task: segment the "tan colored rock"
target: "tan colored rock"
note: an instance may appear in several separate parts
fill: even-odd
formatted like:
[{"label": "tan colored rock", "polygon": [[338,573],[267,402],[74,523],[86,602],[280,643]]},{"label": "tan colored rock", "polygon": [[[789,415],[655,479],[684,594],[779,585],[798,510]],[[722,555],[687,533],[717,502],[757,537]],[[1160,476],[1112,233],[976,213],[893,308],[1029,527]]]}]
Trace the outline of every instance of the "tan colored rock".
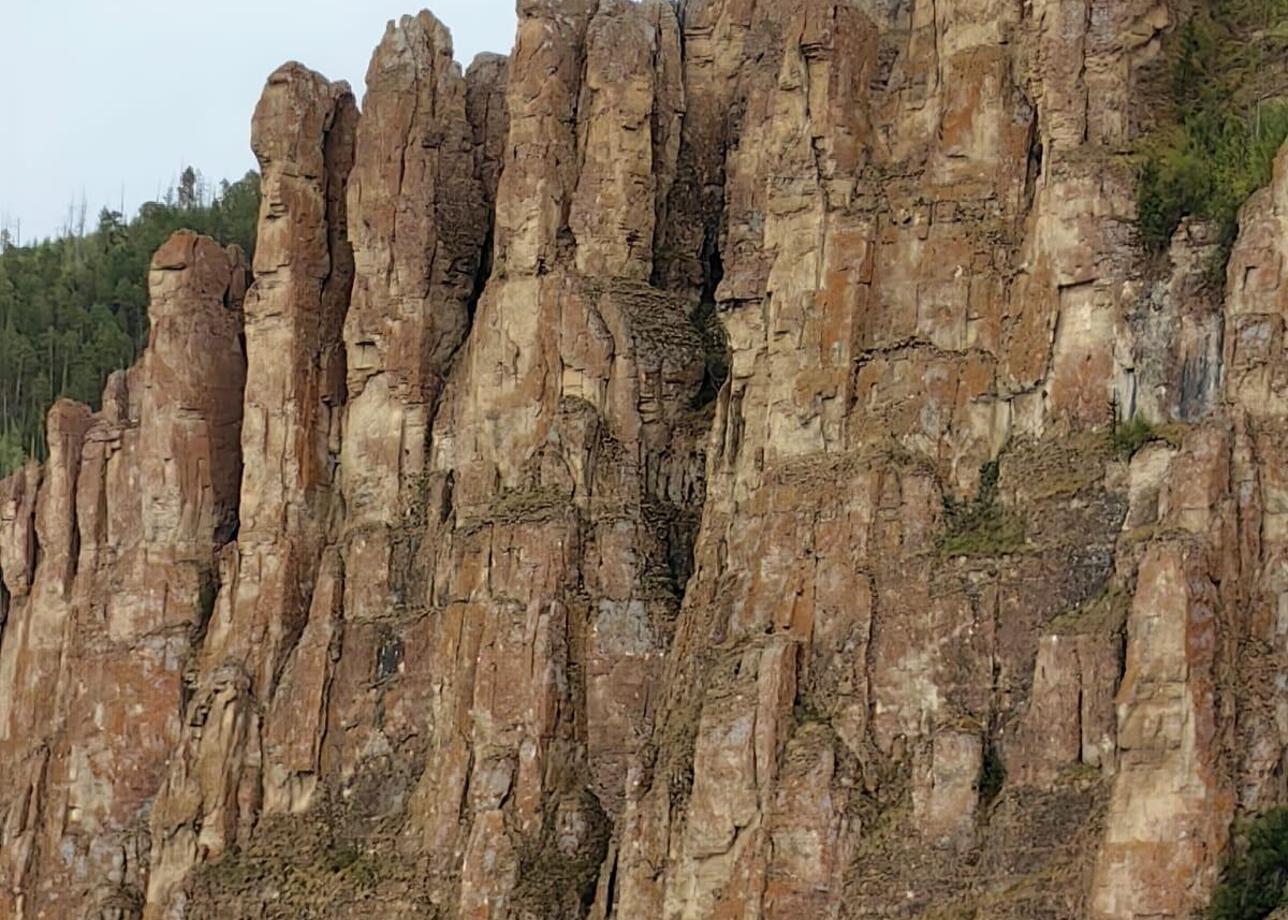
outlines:
[{"label": "tan colored rock", "polygon": [[[7,482],[6,549],[1,562],[11,606],[0,658],[1,768],[21,780],[0,800],[5,840],[0,910],[11,916],[60,916],[109,906],[136,896],[145,881],[146,838],[139,817],[151,806],[178,735],[185,660],[207,614],[215,551],[236,529],[240,454],[238,446],[245,361],[240,340],[246,271],[242,254],[182,231],[163,244],[151,264],[150,342],[136,368],[109,381],[100,415],[63,401],[49,414],[50,456],[43,471],[31,465]],[[33,578],[28,553],[41,547]]]},{"label": "tan colored rock", "polygon": [[194,686],[184,711],[185,725],[151,818],[152,847],[146,916],[165,916],[183,903],[181,886],[191,868],[233,845],[253,827],[261,808],[263,759],[258,700],[267,698],[306,625],[330,520],[336,448],[345,393],[341,333],[353,275],[352,255],[345,232],[345,184],[352,162],[357,109],[346,84],[334,84],[297,64],[286,64],[270,77],[253,122],[252,142],[264,174],[255,282],[245,297],[247,363],[238,539],[220,554],[219,591],[195,665]]},{"label": "tan colored rock", "polygon": [[674,177],[678,119],[683,110],[682,87],[679,82],[679,31],[672,6],[658,2],[641,5],[626,0],[601,3],[586,33],[586,73],[577,110],[582,131],[577,143],[585,153],[569,215],[569,227],[577,243],[575,266],[583,275],[646,281],[651,275],[657,201]]},{"label": "tan colored rock", "polygon": [[[482,185],[490,223],[505,155],[509,124],[507,101],[509,59],[501,54],[484,53],[476,56],[466,73],[466,101],[467,115],[472,129],[475,171]],[[484,261],[492,254],[488,251],[483,254]]]},{"label": "tan colored rock", "polygon": [[29,592],[35,566],[35,537],[34,524],[35,506],[42,470],[37,464],[30,463],[4,481],[0,509],[0,525],[3,529],[3,540],[0,544],[0,572],[4,572],[5,600],[11,603]]},{"label": "tan colored rock", "polygon": [[508,150],[496,200],[496,257],[494,274],[501,277],[540,274],[555,268],[559,236],[576,177],[576,136],[568,128],[575,121],[581,71],[579,50],[593,10],[588,0],[526,0],[520,4],[518,31],[510,65],[507,107],[509,115]]},{"label": "tan colored rock", "polygon": [[1235,800],[1224,778],[1217,735],[1214,658],[1217,647],[1213,615],[1215,587],[1194,568],[1196,560],[1183,547],[1164,543],[1152,547],[1142,562],[1128,629],[1127,664],[1118,695],[1118,741],[1120,765],[1093,888],[1094,917],[1139,917],[1182,913],[1200,906],[1217,870],[1211,855],[1224,849]]},{"label": "tan colored rock", "polygon": [[[462,76],[444,27],[427,12],[391,23],[373,57],[362,118],[346,89],[292,63],[271,76],[253,123],[265,194],[251,290],[234,255],[187,234],[168,242],[155,263],[153,345],[139,366],[110,380],[99,416],[62,403],[50,415],[51,458],[0,485],[0,767],[15,780],[0,795],[0,909],[16,916],[358,916],[768,918],[961,915],[1145,920],[1200,910],[1221,867],[1235,815],[1277,804],[1288,713],[1281,691],[1288,628],[1288,484],[1282,362],[1285,165],[1245,207],[1223,298],[1200,283],[1214,239],[1194,220],[1181,227],[1160,275],[1134,243],[1134,175],[1120,156],[1150,117],[1142,102],[1175,11],[1153,0],[869,2],[522,0],[513,58],[482,57]],[[1131,458],[1108,428],[1139,414],[1161,427]]]},{"label": "tan colored rock", "polygon": [[445,27],[426,12],[390,25],[372,60],[356,144],[357,155],[348,186],[349,226],[356,266],[353,300],[344,319],[350,404],[346,416],[342,462],[348,526],[390,522],[424,465],[429,419],[451,359],[465,336],[488,221],[483,190],[475,173],[475,134],[466,113],[466,82],[452,58],[452,43]]}]

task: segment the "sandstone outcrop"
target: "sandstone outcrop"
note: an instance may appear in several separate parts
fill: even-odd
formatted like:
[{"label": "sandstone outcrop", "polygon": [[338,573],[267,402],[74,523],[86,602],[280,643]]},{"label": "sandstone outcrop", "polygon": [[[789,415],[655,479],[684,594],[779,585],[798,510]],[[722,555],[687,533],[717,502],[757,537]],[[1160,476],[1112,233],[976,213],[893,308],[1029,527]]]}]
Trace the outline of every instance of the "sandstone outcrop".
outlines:
[{"label": "sandstone outcrop", "polygon": [[99,414],[62,401],[49,416],[49,459],[42,470],[30,465],[3,486],[3,573],[8,614],[0,647],[0,769],[5,777],[0,914],[11,917],[105,915],[140,902],[148,864],[146,820],[180,736],[191,666],[207,624],[216,586],[216,554],[237,533],[244,381],[243,308],[248,272],[243,255],[186,232],[174,235],[155,255],[150,269],[151,331],[147,351],[136,367],[109,380]]},{"label": "sandstone outcrop", "polygon": [[[372,58],[361,114],[349,89],[291,63],[271,75],[253,123],[265,191],[252,282],[241,255],[184,232],[153,261],[151,344],[137,367],[110,380],[99,413],[63,401],[49,414],[49,456],[0,484],[0,776],[0,913],[17,918],[383,917],[544,918],[1042,917],[1152,920],[1200,910],[1225,860],[1235,819],[1283,802],[1286,507],[1288,154],[1244,208],[1223,291],[1208,283],[1214,231],[1186,220],[1160,269],[1135,243],[1134,172],[1121,154],[1142,125],[1142,87],[1177,14],[1164,0],[915,0],[907,5],[818,0],[522,0],[514,53],[456,65],[448,31],[427,12],[391,23]],[[1152,425],[1137,444],[1115,436],[1135,418]]]}]

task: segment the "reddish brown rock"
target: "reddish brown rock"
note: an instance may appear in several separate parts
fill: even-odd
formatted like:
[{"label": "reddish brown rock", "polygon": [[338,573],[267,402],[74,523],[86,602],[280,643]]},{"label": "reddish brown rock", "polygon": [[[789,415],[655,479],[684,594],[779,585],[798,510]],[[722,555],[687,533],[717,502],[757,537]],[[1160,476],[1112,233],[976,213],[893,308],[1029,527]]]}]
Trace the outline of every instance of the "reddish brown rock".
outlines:
[{"label": "reddish brown rock", "polygon": [[[1147,120],[1140,101],[1174,11],[1154,0],[878,4],[725,0],[684,4],[523,0],[513,58],[482,57],[462,76],[445,28],[427,12],[391,23],[372,60],[361,118],[346,88],[292,64],[272,75],[254,120],[265,190],[255,282],[247,293],[235,256],[185,234],[159,252],[153,278],[153,344],[139,366],[110,380],[100,415],[61,403],[50,416],[50,460],[0,483],[0,764],[17,780],[2,794],[3,909],[23,917],[95,910],[147,916],[767,918],[961,915],[1139,920],[1200,910],[1219,871],[1235,817],[1277,804],[1285,732],[1285,391],[1282,368],[1287,164],[1245,207],[1223,297],[1201,283],[1214,238],[1201,223],[1184,223],[1161,270],[1146,263],[1133,238],[1134,177],[1119,155]],[[1139,414],[1164,427],[1130,458],[1108,426]]]},{"label": "reddish brown rock", "polygon": [[255,283],[246,294],[246,394],[241,435],[242,468],[237,541],[220,552],[217,598],[193,666],[193,686],[183,712],[185,724],[151,817],[152,848],[147,889],[148,916],[164,916],[182,904],[181,886],[190,868],[232,846],[253,828],[265,798],[283,794],[263,787],[260,701],[268,699],[307,622],[324,546],[332,526],[334,469],[345,390],[342,330],[353,274],[352,255],[345,232],[345,184],[352,162],[357,109],[346,84],[334,84],[297,64],[286,64],[270,77],[253,122],[252,142],[263,173],[260,231],[255,260]]},{"label": "reddish brown rock", "polygon": [[466,82],[453,58],[448,30],[426,13],[391,24],[372,60],[356,142],[357,156],[348,186],[349,224],[357,269],[353,297],[345,321],[349,398],[341,460],[349,528],[372,522],[388,523],[423,467],[429,421],[449,363],[465,336],[488,219],[480,180],[476,175],[474,130],[466,114]]},{"label": "reddish brown rock", "polygon": [[139,897],[146,878],[147,839],[143,824],[179,734],[185,664],[208,613],[215,552],[237,527],[239,439],[245,362],[240,339],[247,270],[241,253],[181,231],[158,250],[151,267],[150,343],[136,368],[110,379],[99,415],[62,401],[49,416],[50,455],[43,470],[31,465],[5,483],[5,548],[0,560],[10,607],[0,658],[0,764],[8,775],[20,778],[0,801],[4,817],[4,882],[0,910],[13,917],[63,916],[84,911],[106,911]]}]

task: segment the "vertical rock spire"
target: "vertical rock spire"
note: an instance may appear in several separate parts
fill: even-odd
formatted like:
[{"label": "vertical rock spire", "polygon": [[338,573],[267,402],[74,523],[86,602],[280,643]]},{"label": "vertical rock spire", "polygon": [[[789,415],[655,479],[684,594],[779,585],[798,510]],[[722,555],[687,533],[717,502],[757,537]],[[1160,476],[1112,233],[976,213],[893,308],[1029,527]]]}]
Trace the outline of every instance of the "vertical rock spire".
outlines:
[{"label": "vertical rock spire", "polygon": [[[111,377],[98,415],[66,401],[50,414],[50,458],[43,471],[31,465],[1,486],[0,523],[6,532],[0,559],[10,609],[0,648],[0,770],[15,780],[0,796],[2,831],[0,913],[16,917],[74,914],[136,898],[145,883],[146,841],[137,816],[151,805],[180,732],[185,662],[209,612],[215,554],[235,528],[240,466],[239,436],[245,361],[240,340],[247,271],[242,253],[182,230],[160,247],[150,266],[150,341],[135,369]],[[51,864],[41,854],[53,851],[66,856]]]},{"label": "vertical rock spire", "polygon": [[344,328],[350,400],[345,419],[341,471],[351,567],[347,606],[352,616],[365,616],[389,606],[391,551],[389,529],[417,498],[429,439],[429,425],[451,361],[465,337],[490,220],[476,161],[476,140],[467,112],[467,83],[453,57],[451,38],[442,24],[426,12],[391,23],[370,64],[363,116],[356,138],[357,158],[349,186],[349,224],[357,269],[353,300]]},{"label": "vertical rock spire", "polygon": [[252,143],[262,170],[262,198],[254,281],[245,298],[246,395],[241,435],[243,467],[238,540],[221,555],[218,595],[195,666],[195,686],[185,710],[184,732],[152,816],[151,873],[148,882],[148,916],[162,916],[171,908],[189,869],[207,858],[217,856],[251,831],[261,809],[261,717],[287,659],[306,625],[323,553],[333,525],[333,485],[341,415],[345,400],[345,369],[342,330],[353,278],[353,259],[346,232],[345,186],[353,164],[357,109],[346,83],[333,84],[298,64],[286,64],[270,77],[252,122]]}]

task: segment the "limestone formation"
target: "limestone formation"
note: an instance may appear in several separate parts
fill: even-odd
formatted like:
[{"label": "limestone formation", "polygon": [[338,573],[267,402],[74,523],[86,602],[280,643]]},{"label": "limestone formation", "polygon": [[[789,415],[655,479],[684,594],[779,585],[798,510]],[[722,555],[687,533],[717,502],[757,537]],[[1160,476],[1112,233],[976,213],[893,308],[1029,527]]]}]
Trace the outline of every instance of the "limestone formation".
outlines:
[{"label": "limestone formation", "polygon": [[514,53],[456,65],[447,29],[428,12],[391,22],[372,59],[361,114],[349,89],[292,63],[271,75],[253,122],[264,193],[252,284],[240,253],[181,232],[153,260],[150,346],[136,367],[109,380],[99,412],[62,401],[49,412],[49,458],[0,482],[0,831],[0,915],[22,918],[729,918],[987,917],[1152,920],[1200,911],[1228,855],[1237,820],[1284,802],[1288,384],[1288,151],[1243,211],[1223,290],[1209,282],[1214,229],[1187,219],[1160,265],[1135,240],[1134,174],[1121,152],[1138,137],[1159,51],[1179,12],[1163,0],[911,0],[521,0]]}]

